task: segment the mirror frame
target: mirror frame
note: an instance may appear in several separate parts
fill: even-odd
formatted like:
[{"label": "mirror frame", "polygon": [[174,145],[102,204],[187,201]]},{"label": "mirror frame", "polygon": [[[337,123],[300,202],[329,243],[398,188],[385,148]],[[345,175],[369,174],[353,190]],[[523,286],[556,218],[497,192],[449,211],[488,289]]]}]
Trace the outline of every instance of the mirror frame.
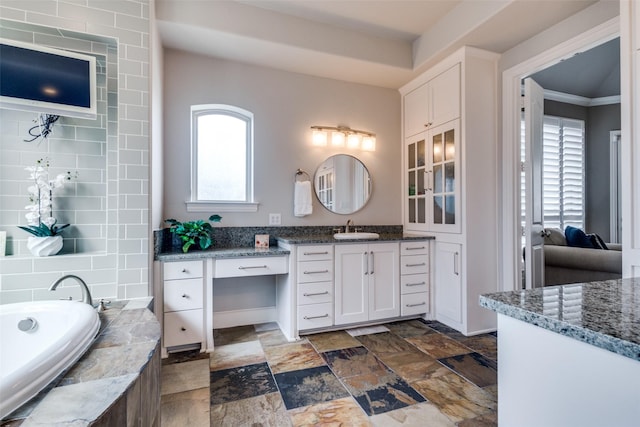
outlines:
[{"label": "mirror frame", "polygon": [[[370,201],[373,189],[373,183],[371,175],[368,169],[362,161],[353,155],[341,153],[337,153],[328,157],[319,164],[313,176],[313,187],[316,198],[321,205],[330,212],[340,215],[350,215],[363,209],[368,203]],[[348,212],[339,212],[331,208],[323,201],[323,197],[321,193],[323,190],[318,188],[319,174],[323,169],[323,165],[328,161],[338,157],[346,157],[352,159],[360,165],[366,174],[367,182],[367,198],[359,207]],[[333,187],[337,186],[339,184],[333,184]]]}]

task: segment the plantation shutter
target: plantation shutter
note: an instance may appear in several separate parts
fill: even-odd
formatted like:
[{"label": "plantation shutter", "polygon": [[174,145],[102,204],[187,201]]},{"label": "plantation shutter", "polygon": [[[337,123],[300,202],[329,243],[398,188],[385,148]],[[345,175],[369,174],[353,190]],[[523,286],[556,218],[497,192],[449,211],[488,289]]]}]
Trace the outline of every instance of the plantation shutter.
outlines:
[{"label": "plantation shutter", "polygon": [[580,120],[569,119],[549,116],[545,116],[543,128],[543,173],[544,223],[546,228],[558,228],[563,229],[568,225],[584,229],[584,122]]}]

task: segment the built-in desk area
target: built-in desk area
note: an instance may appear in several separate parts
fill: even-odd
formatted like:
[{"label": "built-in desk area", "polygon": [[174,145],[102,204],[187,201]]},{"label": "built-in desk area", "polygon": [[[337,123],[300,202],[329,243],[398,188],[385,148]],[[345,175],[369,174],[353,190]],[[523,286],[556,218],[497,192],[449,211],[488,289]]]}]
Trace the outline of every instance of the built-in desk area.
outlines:
[{"label": "built-in desk area", "polygon": [[213,335],[214,323],[218,328],[273,321],[277,320],[268,312],[277,311],[271,306],[266,315],[260,309],[258,315],[249,315],[245,312],[228,314],[233,319],[224,323],[214,321],[214,289],[218,280],[224,288],[224,279],[236,279],[232,286],[238,284],[238,294],[244,293],[243,286],[237,279],[257,278],[266,278],[272,281],[277,280],[276,276],[288,274],[288,259],[289,251],[276,247],[266,249],[244,248],[233,248],[215,249],[186,253],[160,253],[157,258],[161,265],[160,269],[162,289],[157,289],[156,295],[161,295],[161,301],[157,306],[162,314],[163,332],[163,355],[166,355],[167,348],[178,350],[186,349],[198,346],[205,351],[213,351],[214,346]]}]

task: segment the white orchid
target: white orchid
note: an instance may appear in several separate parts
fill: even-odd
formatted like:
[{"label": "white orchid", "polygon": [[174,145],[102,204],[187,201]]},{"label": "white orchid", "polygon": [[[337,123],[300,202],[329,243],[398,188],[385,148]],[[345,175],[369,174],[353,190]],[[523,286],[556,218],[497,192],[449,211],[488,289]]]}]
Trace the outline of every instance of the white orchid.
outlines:
[{"label": "white orchid", "polygon": [[49,159],[45,158],[37,161],[35,166],[26,167],[34,184],[28,187],[29,199],[32,203],[26,206],[27,213],[25,217],[30,226],[39,226],[43,224],[50,228],[57,222],[53,215],[53,193],[55,189],[63,187],[66,181],[72,180],[73,176],[70,171],[65,174],[58,174],[52,181],[49,177],[49,168],[50,164]]}]

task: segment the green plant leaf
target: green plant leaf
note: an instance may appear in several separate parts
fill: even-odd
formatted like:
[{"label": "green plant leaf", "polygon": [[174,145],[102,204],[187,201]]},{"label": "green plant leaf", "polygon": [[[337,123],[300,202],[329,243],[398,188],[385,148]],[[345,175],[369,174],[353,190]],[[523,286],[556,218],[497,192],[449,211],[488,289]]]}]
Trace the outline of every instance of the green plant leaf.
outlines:
[{"label": "green plant leaf", "polygon": [[56,227],[57,220],[50,228],[46,224],[42,223],[36,226],[35,225],[23,226],[19,226],[17,227],[37,237],[42,237],[55,236],[61,233],[63,229],[64,229],[70,226],[70,224],[64,224]]},{"label": "green plant leaf", "polygon": [[[210,234],[213,229],[210,223],[205,220],[197,220],[182,222],[172,219],[167,219],[164,221],[170,225],[170,232],[176,234],[180,238],[183,243],[182,250],[186,253],[192,245],[198,244],[201,249],[207,249],[214,243]],[[221,218],[219,215],[212,215],[209,219],[210,221],[219,222]]]}]

